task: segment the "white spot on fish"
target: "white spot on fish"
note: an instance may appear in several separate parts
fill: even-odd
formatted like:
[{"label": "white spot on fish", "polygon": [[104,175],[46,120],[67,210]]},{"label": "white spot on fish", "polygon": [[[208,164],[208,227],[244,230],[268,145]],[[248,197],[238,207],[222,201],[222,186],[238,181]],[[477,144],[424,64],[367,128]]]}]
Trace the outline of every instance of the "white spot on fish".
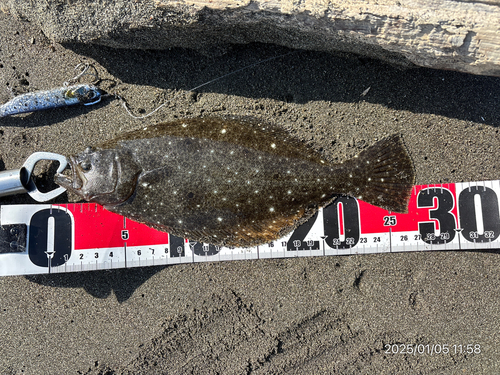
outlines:
[{"label": "white spot on fish", "polygon": [[218,217],[217,219],[220,223],[223,219],[221,217]]},{"label": "white spot on fish", "polygon": [[271,148],[276,148],[276,144],[274,143],[272,143],[271,146]]},{"label": "white spot on fish", "polygon": [[272,212],[274,212],[274,208],[272,207],[270,207],[269,211]]},{"label": "white spot on fish", "polygon": [[226,129],[222,129],[221,132],[223,134],[227,133],[226,132]]}]

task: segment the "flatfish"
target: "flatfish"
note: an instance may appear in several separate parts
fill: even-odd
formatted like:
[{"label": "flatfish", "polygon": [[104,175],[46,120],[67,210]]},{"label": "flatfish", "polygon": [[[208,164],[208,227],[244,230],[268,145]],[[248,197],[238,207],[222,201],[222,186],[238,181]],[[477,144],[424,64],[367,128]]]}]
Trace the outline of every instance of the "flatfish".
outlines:
[{"label": "flatfish", "polygon": [[368,148],[352,159],[340,164],[333,164],[323,159],[321,155],[292,137],[284,131],[257,121],[227,118],[194,118],[159,124],[124,134],[96,147],[89,147],[81,154],[69,157],[70,173],[56,175],[56,182],[90,202],[97,202],[108,210],[174,235],[216,245],[242,247],[264,244],[282,237],[316,213],[319,208],[330,203],[339,195],[349,195],[394,212],[405,212],[414,182],[414,168],[400,135],[391,136]]}]

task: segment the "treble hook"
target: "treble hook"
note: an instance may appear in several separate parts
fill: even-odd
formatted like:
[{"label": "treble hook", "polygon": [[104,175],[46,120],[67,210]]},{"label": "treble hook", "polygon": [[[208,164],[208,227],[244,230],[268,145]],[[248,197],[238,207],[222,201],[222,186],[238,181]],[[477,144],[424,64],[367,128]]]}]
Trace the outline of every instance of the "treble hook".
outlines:
[{"label": "treble hook", "polygon": [[[74,70],[78,70],[79,68],[83,67],[83,70],[78,74],[74,77],[63,83],[64,86],[66,87],[73,83],[78,81],[82,76],[87,75],[93,76],[96,79],[90,83],[92,84],[96,84],[99,80],[99,79],[96,68],[92,65],[87,63],[87,64],[80,63],[75,66]],[[95,73],[89,73],[88,71],[91,66],[94,69]]]}]

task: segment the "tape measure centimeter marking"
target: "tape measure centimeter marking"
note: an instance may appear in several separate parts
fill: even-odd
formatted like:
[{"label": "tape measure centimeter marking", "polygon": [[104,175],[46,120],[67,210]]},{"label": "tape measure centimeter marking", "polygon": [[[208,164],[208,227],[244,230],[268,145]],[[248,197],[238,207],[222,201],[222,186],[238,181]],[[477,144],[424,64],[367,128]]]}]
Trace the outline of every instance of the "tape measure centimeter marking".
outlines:
[{"label": "tape measure centimeter marking", "polygon": [[[5,232],[3,237],[4,249],[0,249],[0,276],[68,272],[214,261],[362,254],[415,251],[500,249],[500,180],[478,182],[415,186],[409,201],[409,214],[394,214],[350,197],[341,197],[332,204],[321,210],[306,223],[284,238],[266,245],[250,248],[219,248],[212,245],[193,242],[158,231],[105,210],[97,204],[35,205],[5,205],[0,207],[0,221]],[[25,226],[25,233],[20,233],[19,225]],[[13,241],[5,239],[9,237],[15,237]]]}]

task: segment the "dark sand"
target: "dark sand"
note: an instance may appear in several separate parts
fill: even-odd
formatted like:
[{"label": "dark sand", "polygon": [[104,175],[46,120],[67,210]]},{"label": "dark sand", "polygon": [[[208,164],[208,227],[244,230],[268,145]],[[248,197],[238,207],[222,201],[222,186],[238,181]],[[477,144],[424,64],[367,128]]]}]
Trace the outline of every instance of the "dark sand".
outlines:
[{"label": "dark sand", "polygon": [[[229,262],[42,276],[0,278],[0,374],[69,374],[231,373],[450,374],[491,374],[500,372],[499,252],[428,252],[320,258]],[[404,70],[369,59],[312,52],[299,52],[246,70],[191,93],[185,90],[247,65],[289,51],[279,47],[258,45],[236,47],[223,54],[204,56],[181,48],[163,52],[116,50],[101,47],[53,45],[28,23],[17,22],[0,12],[0,103],[10,99],[10,89],[17,93],[57,87],[74,75],[73,67],[82,61],[92,63],[98,70],[104,89],[121,94],[135,112],[149,111],[177,92],[181,93],[154,116],[140,122],[129,117],[116,99],[109,99],[94,107],[74,107],[0,119],[0,151],[4,169],[18,168],[33,151],[47,151],[69,154],[139,126],[185,117],[231,115],[258,117],[287,129],[333,160],[345,160],[389,133],[401,132],[415,161],[418,184],[499,179],[500,79],[424,69]],[[452,353],[435,355],[385,354],[385,344],[448,344]],[[452,345],[481,345],[479,354],[453,353]],[[28,196],[2,198],[2,204],[34,202]],[[73,201],[75,197],[64,195],[57,202]],[[360,96],[370,86],[367,96]]]}]

